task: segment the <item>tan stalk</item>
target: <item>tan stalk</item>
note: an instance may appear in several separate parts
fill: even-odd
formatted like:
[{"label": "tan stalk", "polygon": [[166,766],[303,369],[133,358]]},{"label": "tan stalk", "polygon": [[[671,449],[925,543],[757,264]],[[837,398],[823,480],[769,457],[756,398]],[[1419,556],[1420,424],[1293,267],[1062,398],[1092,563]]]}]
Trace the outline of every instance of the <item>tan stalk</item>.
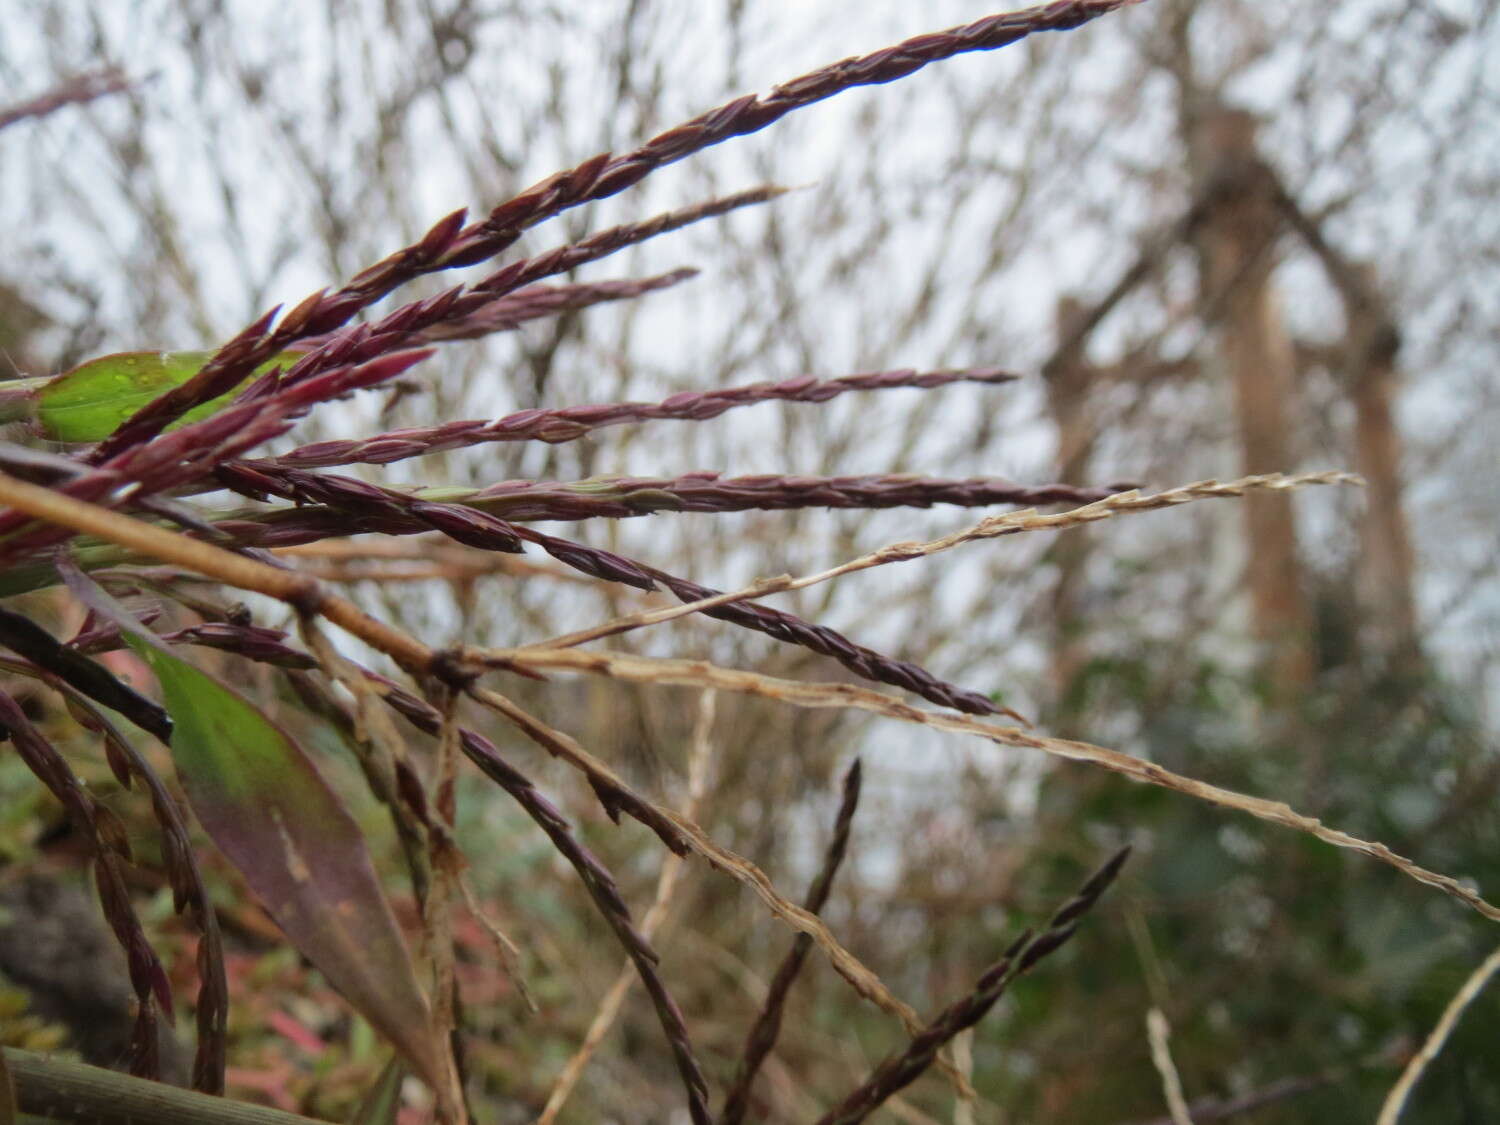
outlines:
[{"label": "tan stalk", "polygon": [[1422,1047],[1411,1060],[1388,1095],[1377,1119],[1377,1125],[1396,1125],[1415,1086],[1430,1063],[1437,1057],[1467,1006],[1474,1000],[1493,976],[1500,971],[1500,948],[1496,948],[1467,979],[1451,1000]]},{"label": "tan stalk", "polygon": [[429,824],[428,841],[433,883],[423,909],[423,927],[427,936],[433,971],[433,1023],[446,1049],[444,1056],[448,1063],[448,1101],[458,1110],[458,1119],[467,1124],[468,1117],[457,1063],[456,1040],[457,1033],[455,959],[452,911],[464,862],[453,836],[456,817],[456,780],[459,755],[459,733],[455,718],[458,697],[452,689],[442,685],[437,703],[442,716],[438,756],[438,773],[435,805],[438,816]]},{"label": "tan stalk", "polygon": [[[603,1000],[582,1041],[554,1082],[537,1125],[553,1125],[591,1057],[613,1024],[628,992],[637,975],[632,964],[626,960]],[[710,735],[715,712],[716,693],[706,690],[701,696],[699,710],[692,737],[688,774],[688,793],[682,814],[697,821],[706,789],[711,746]],[[669,851],[663,860],[653,903],[642,920],[640,930],[649,942],[666,918],[683,868],[683,859]]]},{"label": "tan stalk", "polygon": [[[967,1028],[954,1037],[952,1044],[955,1064],[964,1075],[972,1081],[973,1069],[973,1050],[974,1028]],[[953,1125],[975,1125],[977,1099],[961,1095],[955,1101],[953,1116]]]},{"label": "tan stalk", "polygon": [[729,603],[754,599],[775,593],[801,589],[865,569],[926,557],[970,542],[1032,531],[1058,531],[1112,518],[1120,514],[1157,510],[1209,498],[1230,498],[1261,491],[1282,492],[1313,485],[1365,483],[1358,475],[1336,471],[1288,475],[1277,473],[1245,477],[1225,483],[1210,479],[1143,496],[1138,490],[1118,493],[1096,502],[1059,513],[1045,514],[1029,509],[989,517],[972,526],[931,541],[895,543],[823,571],[796,578],[786,575],[757,581],[741,589],[658,610],[637,612],[591,628],[538,643],[527,648],[567,648]]},{"label": "tan stalk", "polygon": [[535,1013],[540,1009],[526,982],[520,951],[514,942],[484,910],[479,902],[466,873],[460,876],[458,885],[466,907],[471,916],[486,932],[498,951],[504,968],[530,1012]]},{"label": "tan stalk", "polygon": [[1136,781],[1168,789],[1310,835],[1326,843],[1366,854],[1391,866],[1416,881],[1441,890],[1491,920],[1500,922],[1500,909],[1455,878],[1425,869],[1378,842],[1367,841],[1328,827],[1280,802],[1243,794],[1178,774],[1157,764],[1117,751],[1078,741],[1035,735],[1023,730],[956,714],[923,711],[897,697],[847,684],[792,681],[691,660],[656,659],[626,654],[528,648],[488,652],[484,657],[492,664],[533,672],[568,671],[591,673],[636,682],[672,684],[702,688],[711,687],[770,699],[805,708],[837,708],[859,710],[952,733],[976,735],[1003,746],[1037,750],[1071,761],[1087,762]]},{"label": "tan stalk", "polygon": [[1154,1007],[1148,1010],[1145,1021],[1152,1060],[1161,1078],[1163,1090],[1173,1125],[1194,1125],[1184,1094],[1180,1077],[1170,1051],[1169,1041],[1170,1027],[1164,1013],[1158,1008]]},{"label": "tan stalk", "polygon": [[0,501],[38,520],[98,537],[240,589],[256,592],[287,602],[305,613],[317,614],[391,657],[406,670],[419,676],[428,672],[435,654],[432,649],[404,633],[368,615],[346,599],[325,591],[316,579],[251,559],[224,549],[18,479],[0,471]]},{"label": "tan stalk", "polygon": [[[390,809],[412,878],[413,887],[423,923],[420,933],[422,952],[433,973],[431,1032],[438,1056],[445,1061],[446,1089],[436,1092],[442,1120],[467,1121],[453,1038],[453,949],[451,911],[455,859],[446,854],[453,849],[444,831],[423,812],[429,803],[421,778],[408,764],[405,741],[400,737],[382,700],[369,681],[342,656],[310,615],[300,616],[301,634],[326,676],[342,685],[355,700],[352,747],[359,756],[374,794]],[[407,777],[407,786],[418,787],[417,795],[404,791],[398,779],[398,769]],[[445,745],[449,725],[445,711]],[[443,808],[440,788],[437,806]]]}]

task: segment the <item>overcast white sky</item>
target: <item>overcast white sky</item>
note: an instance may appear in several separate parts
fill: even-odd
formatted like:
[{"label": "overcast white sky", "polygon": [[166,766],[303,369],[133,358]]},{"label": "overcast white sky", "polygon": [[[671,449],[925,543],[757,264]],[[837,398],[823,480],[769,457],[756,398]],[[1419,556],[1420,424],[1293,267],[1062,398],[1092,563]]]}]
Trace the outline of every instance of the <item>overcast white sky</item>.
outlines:
[{"label": "overcast white sky", "polygon": [[[133,105],[105,103],[12,132],[1,143],[26,149],[0,179],[0,221],[15,234],[16,255],[50,255],[96,291],[101,350],[211,344],[275,301],[294,301],[396,247],[456,205],[481,206],[603,147],[622,147],[741,91],[760,90],[828,61],[989,13],[991,5],[967,0],[745,3],[736,56],[727,5],[651,0],[638,6],[632,84],[663,90],[648,117],[617,91],[625,3],[509,4],[472,36],[471,91],[448,102],[418,94],[408,131],[385,155],[399,163],[399,198],[368,194],[372,93],[396,88],[431,64],[430,13],[463,9],[433,0],[300,6],[160,0],[14,0],[0,40],[0,101],[44,88],[51,74],[109,58],[150,79]],[[856,91],[662,173],[637,190],[536,232],[529,247],[765,179],[812,187],[776,204],[776,219],[814,263],[841,256],[853,262],[834,286],[815,270],[789,286],[814,312],[816,369],[832,376],[867,364],[996,362],[1025,369],[1045,355],[1056,294],[1101,291],[1134,251],[1133,234],[1174,213],[1173,190],[1146,191],[1152,162],[1172,165],[1173,102],[1165,78],[1122,90],[1117,79],[1157,27],[1147,4],[1075,33],[947,63],[890,87]],[[1494,558],[1494,442],[1475,433],[1474,419],[1500,420],[1491,391],[1500,318],[1500,211],[1473,206],[1477,185],[1500,183],[1500,133],[1445,133],[1451,123],[1486,119],[1468,100],[1500,98],[1494,5],[1477,0],[1417,3],[1393,26],[1385,2],[1347,3],[1315,36],[1307,6],[1279,0],[1255,7],[1269,50],[1228,92],[1267,115],[1267,149],[1312,206],[1343,202],[1331,228],[1349,254],[1380,259],[1403,302],[1412,385],[1402,410],[1423,468],[1412,491],[1425,546],[1424,602],[1433,609],[1468,588],[1470,572]],[[644,301],[630,327],[636,391],[690,385],[722,355],[737,323],[769,315],[774,280],[744,272],[742,246],[754,246],[768,219],[746,214],[721,228],[690,231],[584,273],[599,278],[695,264],[706,272],[694,283]],[[1051,443],[1034,386],[1004,397],[955,391],[945,433],[896,467],[888,444],[872,436],[846,450],[845,470],[1046,475]],[[770,416],[736,415],[719,463],[703,464],[704,446],[680,430],[612,448],[595,472],[673,472],[712,467],[745,472],[808,468]],[[1029,57],[1058,57],[1068,92],[1055,143],[1076,156],[1024,210],[1025,238],[983,277],[984,256],[1034,146],[1050,139],[1028,127],[1041,93],[1005,89]],[[877,345],[882,326],[915,303],[919,263],[941,243],[952,285],[977,294],[994,331],[983,350],[961,341],[949,300],[892,356]],[[1461,665],[1497,649],[1493,576],[1444,625],[1439,639]],[[315,237],[319,199],[308,166],[327,166],[333,202],[362,201],[376,217],[333,253]],[[1314,337],[1337,329],[1337,307],[1306,262],[1291,262],[1286,276],[1294,324]],[[1012,436],[982,465],[942,462],[954,431],[999,407]],[[1165,466],[1116,450],[1108,479],[1161,470],[1157,484],[1234,471],[1232,443],[1202,461]],[[143,302],[139,270],[179,271],[192,298],[162,307]],[[464,406],[470,415],[495,415],[516,404],[503,380],[472,379]],[[778,339],[736,382],[798,373],[800,348]],[[958,606],[994,572],[956,563],[939,591]],[[1353,160],[1337,147],[1362,108],[1387,114]],[[100,140],[139,130],[141,170],[126,176]],[[160,199],[176,214],[173,245],[156,243],[137,217]],[[1207,17],[1197,44],[1206,71],[1238,45]],[[978,178],[971,203],[955,216],[937,205],[947,176]],[[1128,307],[1099,336],[1102,359],[1147,316]],[[490,137],[513,169],[449,140],[449,119],[468,137]],[[550,97],[576,108],[561,125],[537,133],[530,121]],[[706,579],[736,580],[783,564],[749,558]],[[1315,541],[1339,510],[1310,498],[1310,533]],[[966,133],[964,110],[1000,90],[991,113]],[[965,521],[953,512],[921,518],[920,527],[944,531]],[[909,577],[870,578],[869,591],[900,590]],[[1467,251],[1465,276],[1446,277],[1445,260]],[[623,542],[651,544],[652,529],[632,525]],[[833,428],[852,420],[844,403],[825,414]],[[625,314],[605,308],[589,315],[610,326]],[[872,536],[908,526],[872,520]],[[1456,41],[1434,54],[1446,26]],[[265,92],[247,101],[247,76]],[[792,550],[789,562],[826,561]],[[1123,548],[1146,549],[1122,530]]]}]

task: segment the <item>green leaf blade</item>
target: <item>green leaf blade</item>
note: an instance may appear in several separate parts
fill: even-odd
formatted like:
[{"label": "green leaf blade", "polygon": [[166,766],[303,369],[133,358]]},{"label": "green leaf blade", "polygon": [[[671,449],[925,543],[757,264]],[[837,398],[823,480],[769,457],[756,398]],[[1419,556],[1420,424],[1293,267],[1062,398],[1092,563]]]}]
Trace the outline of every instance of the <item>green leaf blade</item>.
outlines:
[{"label": "green leaf blade", "polygon": [[[203,351],[176,352],[126,352],[97,357],[51,379],[34,391],[36,424],[45,438],[62,442],[101,441],[137,411],[162,394],[188,381],[208,361],[211,353]],[[186,412],[173,428],[207,417],[226,407],[240,387]],[[285,352],[257,368],[252,378],[277,365],[289,365],[299,357]]]},{"label": "green leaf blade", "polygon": [[360,1103],[348,1125],[396,1125],[401,1105],[401,1083],[404,1076],[404,1069],[399,1058],[391,1059]]}]

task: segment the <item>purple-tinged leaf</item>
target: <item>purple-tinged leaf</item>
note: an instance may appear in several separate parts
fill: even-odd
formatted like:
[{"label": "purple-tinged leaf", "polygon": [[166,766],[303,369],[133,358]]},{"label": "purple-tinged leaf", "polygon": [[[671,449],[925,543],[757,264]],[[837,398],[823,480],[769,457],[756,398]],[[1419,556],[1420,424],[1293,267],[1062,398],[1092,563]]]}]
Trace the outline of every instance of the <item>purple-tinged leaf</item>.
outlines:
[{"label": "purple-tinged leaf", "polygon": [[156,674],[175,727],[171,745],[176,768],[192,807],[209,835],[245,878],[293,944],[360,1013],[395,1044],[430,1085],[443,1082],[442,1052],[407,946],[390,909],[355,821],[311,760],[290,737],[241,696],[188,663],[131,632],[126,638]]}]

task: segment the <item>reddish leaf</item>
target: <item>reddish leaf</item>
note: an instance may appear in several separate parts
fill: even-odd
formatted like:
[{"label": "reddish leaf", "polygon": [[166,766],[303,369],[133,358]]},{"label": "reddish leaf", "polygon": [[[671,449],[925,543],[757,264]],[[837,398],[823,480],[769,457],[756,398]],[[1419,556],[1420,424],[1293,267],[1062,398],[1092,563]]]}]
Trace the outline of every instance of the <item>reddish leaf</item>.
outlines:
[{"label": "reddish leaf", "polygon": [[355,821],[312,762],[290,737],[241,696],[178,657],[137,635],[125,635],[156,675],[175,726],[171,746],[176,767],[193,809],[212,839],[244,876],[290,940],[349,1002],[406,1055],[418,1073],[433,1085],[442,1080],[443,1066],[426,999],[418,985],[410,954],[386,899]]}]

